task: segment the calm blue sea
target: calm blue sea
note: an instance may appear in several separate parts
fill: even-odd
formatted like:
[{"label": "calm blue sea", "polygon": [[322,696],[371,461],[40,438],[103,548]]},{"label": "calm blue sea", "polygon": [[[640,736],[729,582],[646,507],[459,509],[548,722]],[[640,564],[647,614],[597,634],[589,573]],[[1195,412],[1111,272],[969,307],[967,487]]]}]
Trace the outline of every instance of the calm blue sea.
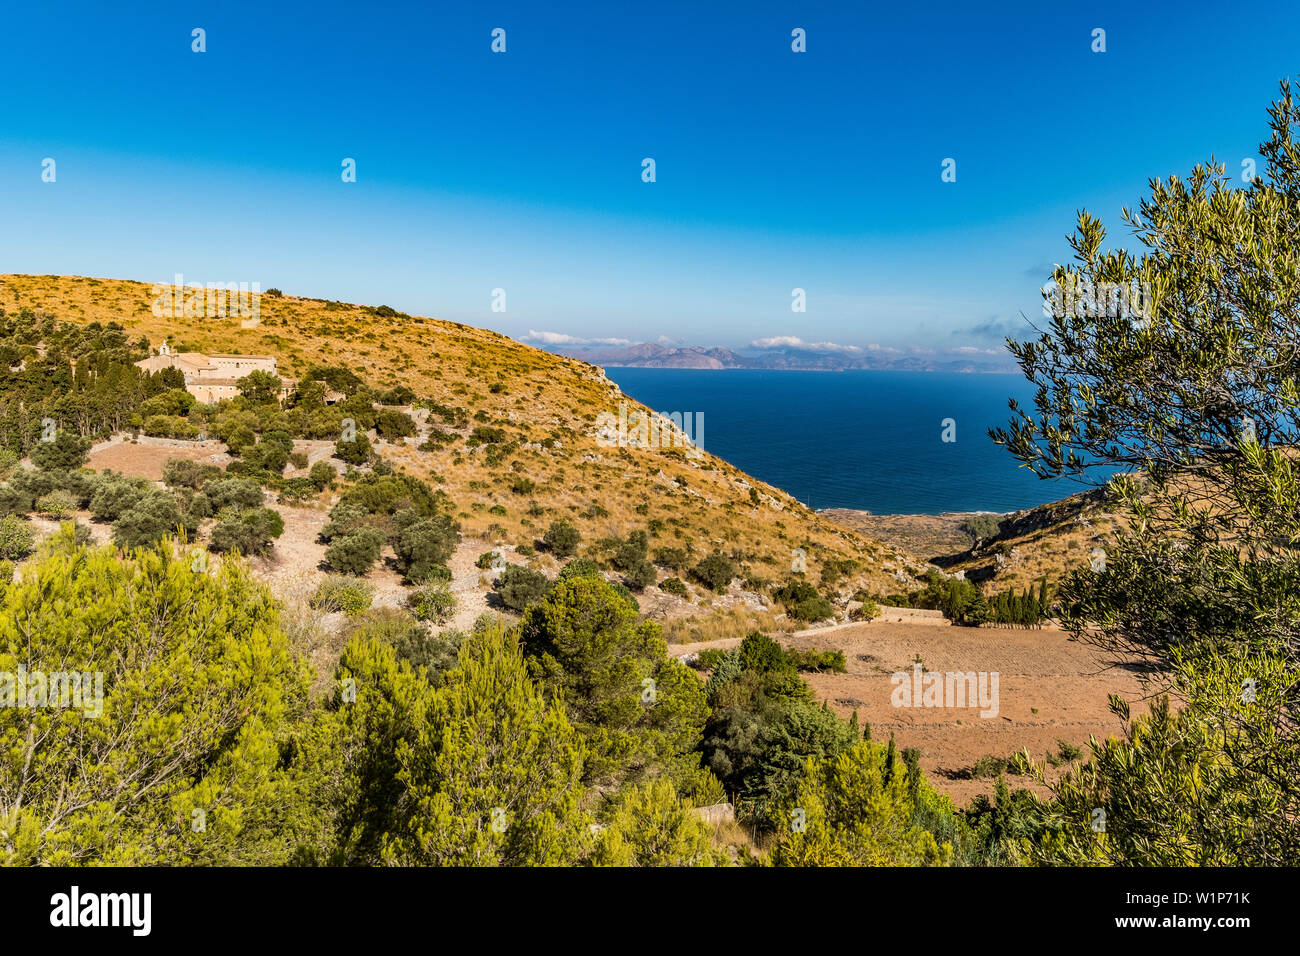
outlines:
[{"label": "calm blue sea", "polygon": [[[924,373],[875,371],[825,372],[608,368],[606,374],[628,394],[659,412],[704,412],[703,447],[816,509],[836,507],[862,509],[881,514],[905,513],[932,514],[955,511],[1011,511],[1046,503],[1082,490],[1077,482],[1040,480],[988,438],[987,428],[1010,421],[1007,400],[1013,396],[1031,408],[1033,387],[1020,375]],[[956,421],[956,442],[944,443],[940,437],[945,417]]]}]

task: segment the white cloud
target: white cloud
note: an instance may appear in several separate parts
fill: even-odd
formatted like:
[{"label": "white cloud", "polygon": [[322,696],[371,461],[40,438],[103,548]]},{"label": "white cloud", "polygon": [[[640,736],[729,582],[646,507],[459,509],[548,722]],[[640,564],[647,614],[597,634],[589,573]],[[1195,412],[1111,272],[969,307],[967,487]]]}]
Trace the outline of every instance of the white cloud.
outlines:
[{"label": "white cloud", "polygon": [[754,340],[750,343],[751,347],[759,349],[793,348],[823,352],[834,352],[857,353],[863,350],[857,346],[843,345],[827,341],[809,343],[796,336],[776,336]]},{"label": "white cloud", "polygon": [[527,341],[539,342],[546,345],[601,345],[624,346],[633,344],[630,339],[612,337],[598,338],[586,338],[548,331],[539,331],[530,329],[528,334],[523,338]]}]

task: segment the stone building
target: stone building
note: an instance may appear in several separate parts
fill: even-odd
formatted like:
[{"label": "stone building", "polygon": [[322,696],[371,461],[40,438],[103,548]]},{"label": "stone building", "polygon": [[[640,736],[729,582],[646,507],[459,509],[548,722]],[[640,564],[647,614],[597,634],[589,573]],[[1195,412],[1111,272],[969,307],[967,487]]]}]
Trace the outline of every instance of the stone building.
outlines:
[{"label": "stone building", "polygon": [[[276,357],[267,355],[208,354],[193,352],[175,352],[165,340],[156,354],[135,364],[147,373],[152,373],[168,368],[176,368],[183,373],[186,390],[200,402],[210,404],[235,397],[240,393],[235,382],[254,371],[263,371],[278,375]],[[294,380],[282,378],[282,397],[288,394],[295,384]]]}]

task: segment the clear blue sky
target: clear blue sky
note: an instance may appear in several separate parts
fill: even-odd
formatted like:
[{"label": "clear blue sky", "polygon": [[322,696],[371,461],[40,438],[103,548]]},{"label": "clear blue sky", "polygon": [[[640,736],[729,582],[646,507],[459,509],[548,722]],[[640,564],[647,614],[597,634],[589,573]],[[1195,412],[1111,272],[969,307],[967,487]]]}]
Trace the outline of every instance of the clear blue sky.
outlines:
[{"label": "clear blue sky", "polygon": [[[333,3],[155,3],[71,4],[54,2],[8,4],[0,31],[0,271],[86,274],[146,280],[255,281],[293,293],[377,304],[498,329],[518,338],[540,330],[584,338],[668,339],[733,346],[782,335],[851,345],[937,348],[997,344],[1000,330],[1041,308],[1037,291],[1051,262],[1063,260],[1076,209],[1085,206],[1119,228],[1118,209],[1139,200],[1149,176],[1182,173],[1214,152],[1235,175],[1265,135],[1265,109],[1283,75],[1300,73],[1300,9],[1293,4],[1001,3]],[[808,312],[790,312],[790,289],[807,289]],[[494,287],[507,289],[507,313],[489,311]],[[957,159],[957,183],[941,183],[940,162]],[[191,53],[192,28],[206,29],[207,53]],[[642,158],[657,160],[657,183],[641,182]],[[507,53],[491,53],[491,30],[506,29]],[[340,181],[343,158],[357,160],[357,183]],[[807,53],[791,52],[793,28],[807,30]],[[43,158],[57,160],[57,183],[41,182]],[[1095,27],[1106,29],[1106,53],[1090,51]]]}]

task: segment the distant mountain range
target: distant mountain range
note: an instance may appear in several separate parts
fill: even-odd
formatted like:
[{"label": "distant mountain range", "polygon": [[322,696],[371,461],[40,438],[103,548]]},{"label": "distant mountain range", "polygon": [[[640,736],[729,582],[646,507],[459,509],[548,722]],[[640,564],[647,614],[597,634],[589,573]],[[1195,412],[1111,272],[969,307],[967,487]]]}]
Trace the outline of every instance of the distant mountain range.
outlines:
[{"label": "distant mountain range", "polygon": [[618,347],[565,345],[552,348],[553,352],[601,366],[623,367],[707,369],[752,369],[838,371],[867,369],[884,370],[981,373],[1017,371],[1009,354],[1004,351],[969,349],[929,352],[903,352],[891,349],[857,349],[839,348],[832,350],[786,346],[756,350],[747,354],[721,347],[671,346],[648,342]]}]

